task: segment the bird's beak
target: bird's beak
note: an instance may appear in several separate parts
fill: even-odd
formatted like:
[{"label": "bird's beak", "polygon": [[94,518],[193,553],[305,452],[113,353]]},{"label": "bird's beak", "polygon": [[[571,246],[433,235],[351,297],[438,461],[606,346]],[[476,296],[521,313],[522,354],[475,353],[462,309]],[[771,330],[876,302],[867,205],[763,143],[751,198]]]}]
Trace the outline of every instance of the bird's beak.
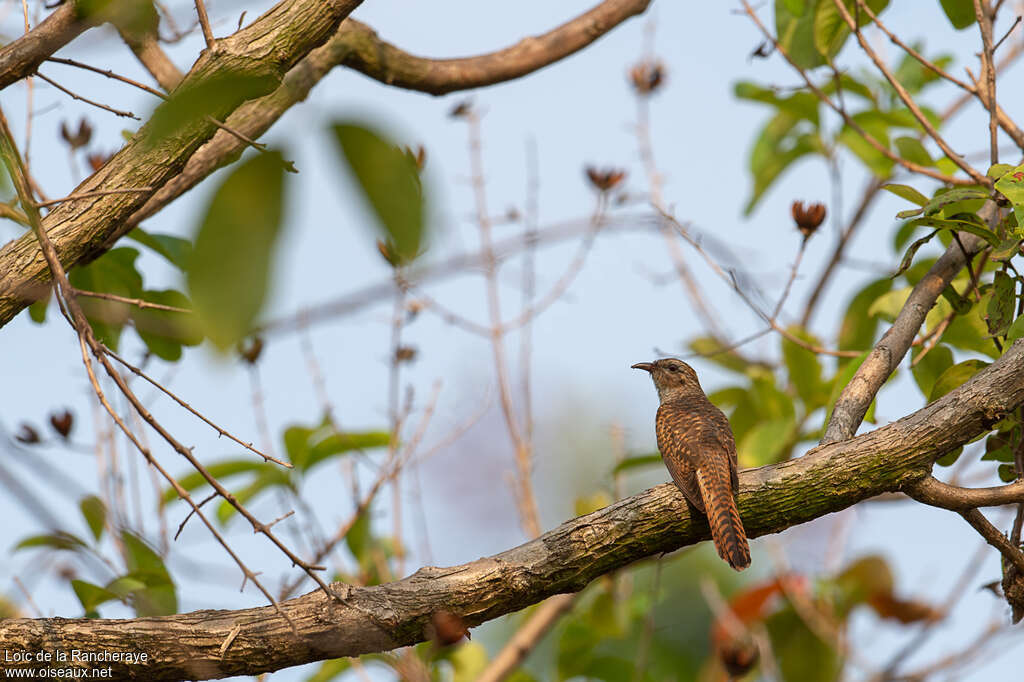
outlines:
[{"label": "bird's beak", "polygon": [[654,369],[654,364],[647,362],[637,363],[632,365],[631,368],[638,369],[650,372]]}]

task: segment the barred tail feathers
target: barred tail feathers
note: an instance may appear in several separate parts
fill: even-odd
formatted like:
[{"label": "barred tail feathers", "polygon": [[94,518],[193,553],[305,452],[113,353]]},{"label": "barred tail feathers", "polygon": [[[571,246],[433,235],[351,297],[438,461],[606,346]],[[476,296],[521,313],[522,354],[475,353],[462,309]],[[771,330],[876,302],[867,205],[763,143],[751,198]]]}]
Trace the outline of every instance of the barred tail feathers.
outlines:
[{"label": "barred tail feathers", "polygon": [[749,548],[745,532],[734,499],[727,470],[717,471],[718,467],[700,467],[695,474],[705,506],[713,541],[719,555],[735,570],[741,571],[749,566],[751,562]]}]

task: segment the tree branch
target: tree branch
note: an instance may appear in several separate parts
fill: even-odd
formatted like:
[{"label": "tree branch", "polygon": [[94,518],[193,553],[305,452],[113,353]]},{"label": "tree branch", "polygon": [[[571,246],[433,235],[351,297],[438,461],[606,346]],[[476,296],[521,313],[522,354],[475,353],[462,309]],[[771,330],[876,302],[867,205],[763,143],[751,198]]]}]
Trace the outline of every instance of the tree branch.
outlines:
[{"label": "tree branch", "polygon": [[32,30],[0,49],[0,90],[34,73],[39,65],[54,53],[90,27],[89,23],[80,21],[77,15],[76,2],[66,1],[61,4],[42,22]]},{"label": "tree branch", "polygon": [[[224,611],[202,611],[166,617],[127,619],[9,619],[0,621],[0,648],[148,654],[147,662],[101,661],[92,665],[113,668],[113,677],[152,680],[205,679],[261,673],[319,660],[388,650],[422,641],[433,613],[445,609],[474,626],[558,594],[579,591],[594,579],[644,558],[697,543],[710,537],[705,518],[691,518],[686,502],[675,486],[668,482],[566,523],[534,540],[491,557],[448,568],[425,567],[401,581],[370,587],[332,586],[343,599],[337,603],[318,591],[279,604],[297,626],[297,635],[271,607]],[[927,475],[935,458],[983,433],[1007,413],[1024,402],[1024,340],[1018,340],[999,359],[956,390],[900,420],[850,440],[814,448],[801,458],[740,473],[738,505],[749,536],[763,536],[838,511],[877,494],[894,491]],[[220,645],[236,630],[236,634],[223,652]]]},{"label": "tree branch", "polygon": [[[214,48],[205,50],[175,93],[221,80],[245,77],[246,87],[222,88],[222,95],[206,114],[222,121],[245,101],[274,91],[290,68],[335,33],[338,25],[362,0],[283,0],[248,26],[229,37],[217,41]],[[219,130],[209,116],[187,122],[162,139],[151,139],[155,121],[148,122],[113,158],[78,187],[75,194],[115,187],[160,187],[180,173],[199,147]],[[96,256],[96,252],[150,197],[146,194],[106,195],[86,204],[62,205],[47,215],[42,224],[52,240],[66,270]],[[0,248],[0,326],[7,323],[15,314],[44,292],[50,275],[34,236],[28,234]],[[160,106],[159,111],[175,103],[169,102]]]}]

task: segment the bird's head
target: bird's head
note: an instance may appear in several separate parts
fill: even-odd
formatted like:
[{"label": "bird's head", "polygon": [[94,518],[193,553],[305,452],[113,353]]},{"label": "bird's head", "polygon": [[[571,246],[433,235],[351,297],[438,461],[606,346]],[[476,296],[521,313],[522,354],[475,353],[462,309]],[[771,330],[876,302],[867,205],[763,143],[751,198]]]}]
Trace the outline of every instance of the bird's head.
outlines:
[{"label": "bird's head", "polygon": [[677,396],[681,396],[695,392],[702,393],[696,373],[691,366],[680,360],[673,358],[663,358],[650,362],[644,362],[631,365],[635,369],[639,369],[649,372],[662,401]]}]

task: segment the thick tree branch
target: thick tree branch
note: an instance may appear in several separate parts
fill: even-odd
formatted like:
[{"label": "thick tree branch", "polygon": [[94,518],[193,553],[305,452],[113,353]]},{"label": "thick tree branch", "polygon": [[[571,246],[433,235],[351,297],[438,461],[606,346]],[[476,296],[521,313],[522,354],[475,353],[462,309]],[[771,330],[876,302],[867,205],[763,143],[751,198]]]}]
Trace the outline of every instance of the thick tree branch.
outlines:
[{"label": "thick tree branch", "polygon": [[0,89],[31,75],[43,61],[90,27],[89,23],[80,21],[77,15],[76,3],[69,0],[61,4],[39,25],[21,37],[0,49]]},{"label": "thick tree branch", "polygon": [[906,494],[916,500],[928,505],[955,511],[961,511],[986,506],[999,506],[1019,503],[1024,501],[1024,479],[1000,486],[981,488],[965,488],[947,484],[929,476],[903,488]]},{"label": "thick tree branch", "polygon": [[[75,190],[75,194],[121,187],[160,187],[181,172],[189,158],[219,130],[214,119],[223,120],[246,100],[275,91],[288,70],[337,31],[338,25],[362,0],[284,0],[233,36],[218,40],[214,48],[205,50],[175,93],[183,93],[219,82],[224,84],[214,105],[212,96],[206,99],[210,106],[209,116],[187,121],[161,139],[151,139],[155,125],[151,119],[116,155]],[[98,198],[64,203],[46,216],[43,226],[57,249],[66,270],[89,259],[146,201],[151,194],[109,194]],[[34,236],[28,234],[0,248],[0,326],[7,323],[17,312],[45,291],[50,274]],[[156,118],[163,108],[175,105],[171,101],[158,108]]]},{"label": "thick tree branch", "polygon": [[[370,587],[332,586],[343,600],[333,601],[318,591],[280,604],[297,626],[297,635],[271,607],[226,611],[201,611],[168,617],[127,619],[11,619],[0,621],[0,649],[147,653],[146,663],[102,662],[93,666],[112,666],[114,678],[154,680],[202,679],[255,674],[323,659],[388,650],[422,641],[433,612],[447,610],[474,626],[558,594],[578,591],[596,578],[638,560],[699,542],[710,537],[705,518],[691,518],[685,500],[673,484],[664,484],[569,522],[519,547],[463,565],[446,568],[425,567],[401,581]],[[758,537],[813,520],[884,492],[892,492],[929,474],[934,459],[990,429],[1001,417],[1024,402],[1024,340],[1019,340],[1000,358],[961,387],[903,419],[844,442],[817,447],[799,459],[741,472],[738,505],[749,536]]]},{"label": "thick tree branch", "polygon": [[385,84],[437,95],[489,85],[518,78],[556,62],[584,48],[630,17],[643,13],[651,0],[606,0],[594,8],[542,35],[523,39],[513,46],[487,54],[457,59],[431,59],[414,56],[380,39],[370,27],[353,20],[346,21],[339,34],[350,51],[341,63]]}]

